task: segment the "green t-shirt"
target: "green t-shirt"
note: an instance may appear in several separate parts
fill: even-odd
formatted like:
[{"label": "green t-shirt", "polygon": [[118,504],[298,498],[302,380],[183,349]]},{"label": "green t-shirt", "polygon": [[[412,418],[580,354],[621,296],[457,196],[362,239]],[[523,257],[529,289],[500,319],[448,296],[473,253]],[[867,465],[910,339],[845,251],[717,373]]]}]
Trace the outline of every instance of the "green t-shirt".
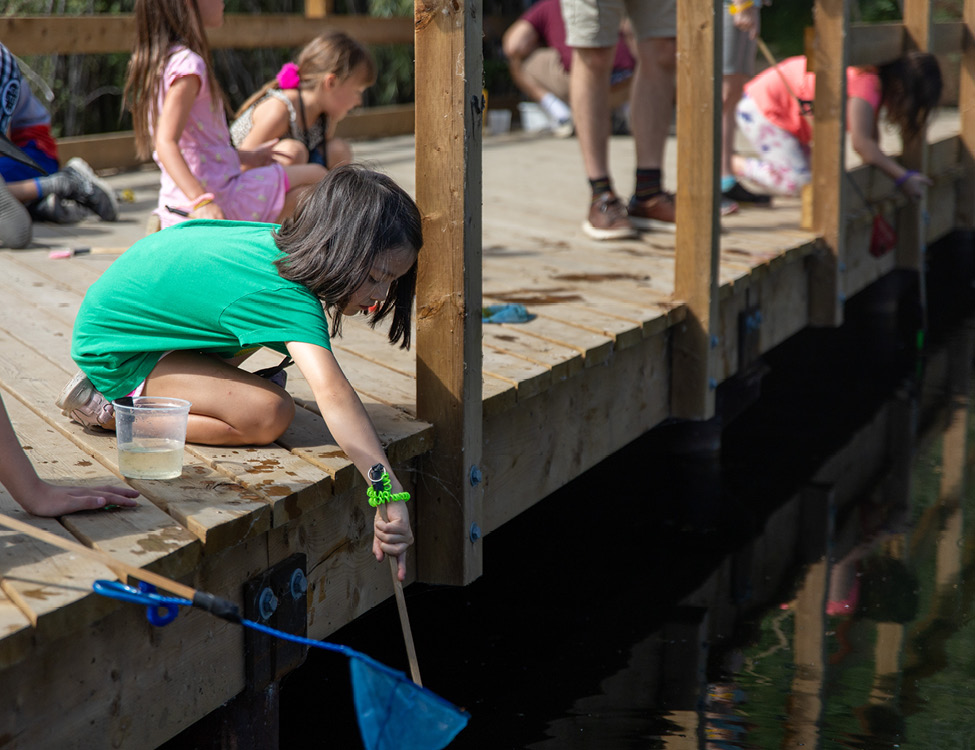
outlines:
[{"label": "green t-shirt", "polygon": [[282,255],[272,237],[278,225],[260,223],[199,220],[181,223],[140,240],[114,262],[88,290],[75,321],[71,353],[74,360],[108,401],[129,394],[149,375],[163,353],[174,350],[205,351],[229,358],[244,350],[266,346],[286,355],[285,343],[293,341],[311,343],[330,349],[328,323],[321,302],[303,285],[281,278],[272,262]]}]

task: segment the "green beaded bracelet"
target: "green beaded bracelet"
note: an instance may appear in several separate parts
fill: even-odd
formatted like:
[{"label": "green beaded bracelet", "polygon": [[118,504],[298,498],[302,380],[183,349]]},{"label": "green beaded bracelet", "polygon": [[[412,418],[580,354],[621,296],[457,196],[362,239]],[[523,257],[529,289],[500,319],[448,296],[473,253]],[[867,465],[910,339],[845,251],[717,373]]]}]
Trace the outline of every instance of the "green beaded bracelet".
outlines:
[{"label": "green beaded bracelet", "polygon": [[[411,498],[409,492],[391,493],[391,481],[388,474],[380,463],[378,464],[370,470],[370,479],[375,485],[381,482],[383,489],[378,490],[368,486],[367,493],[369,503],[373,508],[390,502],[407,501]],[[382,469],[381,478],[373,475],[378,473],[377,469]]]}]

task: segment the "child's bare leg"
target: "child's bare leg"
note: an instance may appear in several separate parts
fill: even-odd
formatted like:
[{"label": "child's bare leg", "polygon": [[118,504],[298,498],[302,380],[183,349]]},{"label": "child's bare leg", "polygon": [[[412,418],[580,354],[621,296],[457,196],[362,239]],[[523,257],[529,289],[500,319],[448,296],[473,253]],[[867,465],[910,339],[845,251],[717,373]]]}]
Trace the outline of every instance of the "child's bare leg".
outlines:
[{"label": "child's bare leg", "polygon": [[329,141],[327,145],[327,157],[328,165],[330,169],[349,163],[353,162],[353,151],[349,142],[340,138],[336,138]]},{"label": "child's bare leg", "polygon": [[285,167],[289,180],[290,188],[286,196],[284,206],[277,220],[278,224],[289,217],[295,209],[298,201],[307,189],[316,184],[324,177],[327,172],[320,164],[304,164]]},{"label": "child's bare leg", "polygon": [[274,441],[288,428],[294,416],[294,402],[287,392],[266,380],[209,355],[192,352],[174,352],[161,359],[146,380],[144,395],[150,396],[166,396],[186,399],[192,403],[187,429],[187,442],[212,445],[263,445]]}]

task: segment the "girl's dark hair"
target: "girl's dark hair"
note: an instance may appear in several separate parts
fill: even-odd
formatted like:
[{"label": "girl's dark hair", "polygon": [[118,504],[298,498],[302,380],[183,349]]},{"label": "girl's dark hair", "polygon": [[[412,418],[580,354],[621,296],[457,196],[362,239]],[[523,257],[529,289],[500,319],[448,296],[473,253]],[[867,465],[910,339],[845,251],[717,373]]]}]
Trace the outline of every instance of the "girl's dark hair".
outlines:
[{"label": "girl's dark hair", "polygon": [[927,52],[912,51],[898,59],[880,66],[878,70],[881,83],[882,103],[886,107],[888,119],[899,129],[904,140],[910,140],[919,134],[930,114],[937,106],[941,96],[943,83],[939,65],[935,56]]},{"label": "girl's dark hair", "polygon": [[[276,236],[277,247],[287,255],[276,262],[280,276],[308,287],[323,303],[325,310],[332,316],[332,335],[340,335],[342,309],[362,285],[368,282],[373,267],[388,251],[400,249],[417,254],[423,244],[420,212],[411,197],[389,177],[355,164],[348,164],[332,170],[312,189],[303,196],[294,214],[283,222]],[[416,284],[416,264],[415,259],[408,272],[392,283],[389,293],[369,319],[372,327],[393,312],[389,334],[391,344],[402,340],[401,348],[410,348],[412,310]]]},{"label": "girl's dark hair", "polygon": [[196,0],[136,0],[134,10],[137,38],[128,66],[124,94],[125,104],[132,114],[137,151],[140,158],[150,158],[153,148],[151,133],[157,123],[159,93],[162,87],[162,74],[172,46],[181,44],[204,59],[207,66],[207,80],[214,106],[228,108],[225,95],[214,75],[210,49]]},{"label": "girl's dark hair", "polygon": [[[326,74],[335,74],[340,82],[348,80],[355,74],[360,74],[369,87],[375,83],[377,76],[376,65],[367,48],[344,32],[333,30],[316,37],[301,50],[296,61],[299,71],[301,90],[315,88]],[[272,79],[243,103],[237,111],[235,118],[239,118],[247,109],[260,100],[272,89],[280,89],[277,79]]]}]

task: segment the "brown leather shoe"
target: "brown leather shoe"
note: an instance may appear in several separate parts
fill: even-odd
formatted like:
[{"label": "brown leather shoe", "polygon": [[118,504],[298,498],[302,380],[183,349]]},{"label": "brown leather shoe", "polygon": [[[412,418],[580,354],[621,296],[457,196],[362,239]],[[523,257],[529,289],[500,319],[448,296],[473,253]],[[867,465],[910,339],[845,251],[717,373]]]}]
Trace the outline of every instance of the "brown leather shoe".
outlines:
[{"label": "brown leather shoe", "polygon": [[591,205],[588,218],[583,225],[584,232],[590,237],[597,240],[626,239],[637,237],[637,233],[634,228],[621,201],[611,192],[605,192],[594,199]]},{"label": "brown leather shoe", "polygon": [[630,220],[633,226],[641,230],[648,230],[656,228],[674,231],[674,225],[676,214],[674,198],[672,194],[662,191],[645,200],[638,200],[635,196],[631,199],[627,209]]}]

